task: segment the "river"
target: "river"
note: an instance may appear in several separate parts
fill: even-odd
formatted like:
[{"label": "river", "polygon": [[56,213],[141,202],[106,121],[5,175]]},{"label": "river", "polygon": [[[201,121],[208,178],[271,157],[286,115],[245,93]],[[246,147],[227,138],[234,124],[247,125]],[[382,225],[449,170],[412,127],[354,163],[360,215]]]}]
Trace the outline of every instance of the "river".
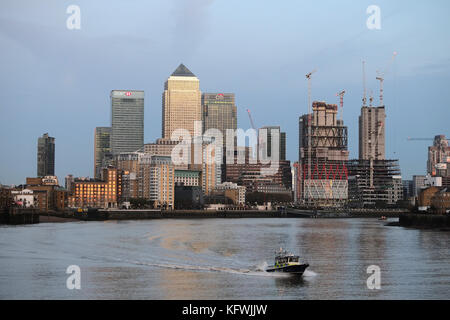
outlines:
[{"label": "river", "polygon": [[[450,299],[450,233],[436,230],[420,230],[386,226],[386,221],[353,218],[355,219],[233,219],[114,221],[94,222],[46,223],[21,226],[0,226],[0,299]],[[301,278],[265,272],[267,265],[273,263],[274,251],[284,247],[300,255],[310,266]],[[68,290],[66,269],[71,265],[79,265],[81,289]],[[370,290],[366,283],[369,276],[366,269],[373,264],[380,268],[380,290]]]}]

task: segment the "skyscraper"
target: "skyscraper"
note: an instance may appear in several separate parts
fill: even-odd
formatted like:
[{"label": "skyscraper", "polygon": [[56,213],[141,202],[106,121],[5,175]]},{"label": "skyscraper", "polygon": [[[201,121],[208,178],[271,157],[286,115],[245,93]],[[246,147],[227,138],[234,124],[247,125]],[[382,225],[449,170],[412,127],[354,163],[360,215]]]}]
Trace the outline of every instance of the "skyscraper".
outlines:
[{"label": "skyscraper", "polygon": [[299,120],[299,159],[297,184],[297,196],[301,201],[311,205],[322,205],[326,206],[343,204],[348,199],[348,175],[346,165],[348,159],[349,153],[347,148],[348,144],[348,130],[343,121],[337,119],[338,108],[337,105],[314,101],[312,105],[313,113],[301,116]]},{"label": "skyscraper", "polygon": [[111,93],[111,151],[113,155],[123,152],[133,152],[143,147],[144,137],[144,91],[136,91],[114,90]]},{"label": "skyscraper", "polygon": [[203,133],[210,129],[218,129],[222,133],[223,139],[223,145],[225,148],[226,142],[226,130],[231,129],[235,131],[237,128],[237,109],[235,103],[235,97],[233,93],[204,93],[202,96],[203,129]]},{"label": "skyscraper", "polygon": [[94,134],[94,178],[100,179],[101,176],[102,162],[106,155],[109,155],[111,152],[110,140],[111,132],[111,127],[96,127]]},{"label": "skyscraper", "polygon": [[361,109],[361,114],[359,118],[359,159],[364,160],[369,160],[372,156],[374,160],[385,160],[385,106],[376,107],[364,106]]},{"label": "skyscraper", "polygon": [[273,132],[271,131],[278,131],[278,152],[279,152],[278,156],[278,160],[286,160],[286,134],[285,132],[281,132],[280,126],[265,126],[261,128],[260,127],[258,134],[260,137],[259,141],[260,140],[261,142],[262,129],[266,129],[267,131],[267,138],[266,143],[262,143],[260,146],[261,149],[268,158],[272,158],[273,157],[272,152],[272,136]]},{"label": "skyscraper", "polygon": [[49,176],[53,176],[55,172],[55,138],[49,136],[47,132],[43,136],[38,138],[37,159],[37,176],[40,177]]},{"label": "skyscraper", "polygon": [[191,137],[195,137],[194,128],[194,121],[202,121],[201,100],[201,92],[199,88],[199,79],[188,69],[182,63],[172,74],[165,83],[164,90],[162,97],[162,136],[166,139],[170,139],[173,132],[178,129],[185,129],[189,131]]}]

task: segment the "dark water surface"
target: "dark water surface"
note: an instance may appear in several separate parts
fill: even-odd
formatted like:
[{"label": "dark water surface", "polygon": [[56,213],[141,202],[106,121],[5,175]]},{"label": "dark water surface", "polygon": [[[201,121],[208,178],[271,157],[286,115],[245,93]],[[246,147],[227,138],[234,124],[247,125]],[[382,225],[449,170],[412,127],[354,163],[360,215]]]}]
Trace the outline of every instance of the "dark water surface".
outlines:
[{"label": "dark water surface", "polygon": [[[450,299],[450,232],[419,230],[385,226],[385,222],[374,219],[206,219],[202,220],[160,220],[54,223],[23,226],[0,226],[0,299]],[[310,267],[302,278],[264,272],[265,267],[273,262],[274,251],[284,246],[310,262]],[[78,265],[81,270],[81,290],[68,290],[66,268],[70,265]],[[381,270],[381,290],[367,289],[367,268],[371,265],[378,265]]]}]

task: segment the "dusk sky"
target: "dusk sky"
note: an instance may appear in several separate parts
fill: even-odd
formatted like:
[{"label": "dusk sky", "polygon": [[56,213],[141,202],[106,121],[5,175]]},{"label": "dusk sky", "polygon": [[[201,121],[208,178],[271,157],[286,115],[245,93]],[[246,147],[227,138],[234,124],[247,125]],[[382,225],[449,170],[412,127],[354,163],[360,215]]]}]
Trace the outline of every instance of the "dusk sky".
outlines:
[{"label": "dusk sky", "polygon": [[[366,60],[367,92],[373,91],[375,105],[379,103],[379,83],[376,79],[376,70],[386,68],[394,51],[399,53],[385,77],[386,132],[387,158],[400,160],[403,178],[408,180],[414,174],[426,174],[427,148],[433,141],[407,141],[408,137],[431,138],[439,134],[450,135],[450,39],[450,2],[446,0],[422,1],[331,1],[181,0],[177,1],[111,0],[44,0],[38,1],[4,0],[0,13],[0,184],[22,184],[26,177],[36,176],[36,154],[38,137],[47,132],[56,139],[56,172],[62,185],[66,175],[93,176],[93,144],[95,126],[110,126],[110,91],[114,89],[145,90],[145,143],[153,142],[161,136],[161,103],[164,82],[181,62],[199,78],[202,92],[235,92],[239,128],[247,129],[251,126],[245,109],[251,110],[256,126],[280,125],[287,134],[287,157],[293,164],[298,158],[298,117],[307,112],[307,83],[304,75],[316,68],[312,83],[312,99],[338,104],[336,93],[343,89],[347,91],[344,100],[344,122],[349,128],[350,158],[358,158],[358,121],[363,90],[361,61]],[[365,11],[372,4],[381,8],[381,30],[371,30],[365,25],[369,15]],[[66,21],[70,15],[66,11],[70,5],[78,5],[81,11],[81,29],[68,30]]]}]

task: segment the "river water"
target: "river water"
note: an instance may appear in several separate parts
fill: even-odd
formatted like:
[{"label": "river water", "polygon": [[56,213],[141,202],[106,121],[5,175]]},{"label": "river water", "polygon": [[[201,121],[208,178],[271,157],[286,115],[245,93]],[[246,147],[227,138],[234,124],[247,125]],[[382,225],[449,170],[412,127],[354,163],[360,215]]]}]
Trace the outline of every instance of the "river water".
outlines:
[{"label": "river water", "polygon": [[[386,222],[373,219],[205,219],[201,220],[161,220],[49,223],[21,226],[0,226],[0,299],[450,299],[450,232],[419,230],[385,226]],[[273,263],[274,251],[282,247],[293,251],[311,264],[302,278],[264,272],[267,265]],[[367,286],[367,268],[372,265],[379,265],[381,285],[380,290],[369,290]],[[68,290],[66,269],[71,265],[79,265],[81,289]]]}]

